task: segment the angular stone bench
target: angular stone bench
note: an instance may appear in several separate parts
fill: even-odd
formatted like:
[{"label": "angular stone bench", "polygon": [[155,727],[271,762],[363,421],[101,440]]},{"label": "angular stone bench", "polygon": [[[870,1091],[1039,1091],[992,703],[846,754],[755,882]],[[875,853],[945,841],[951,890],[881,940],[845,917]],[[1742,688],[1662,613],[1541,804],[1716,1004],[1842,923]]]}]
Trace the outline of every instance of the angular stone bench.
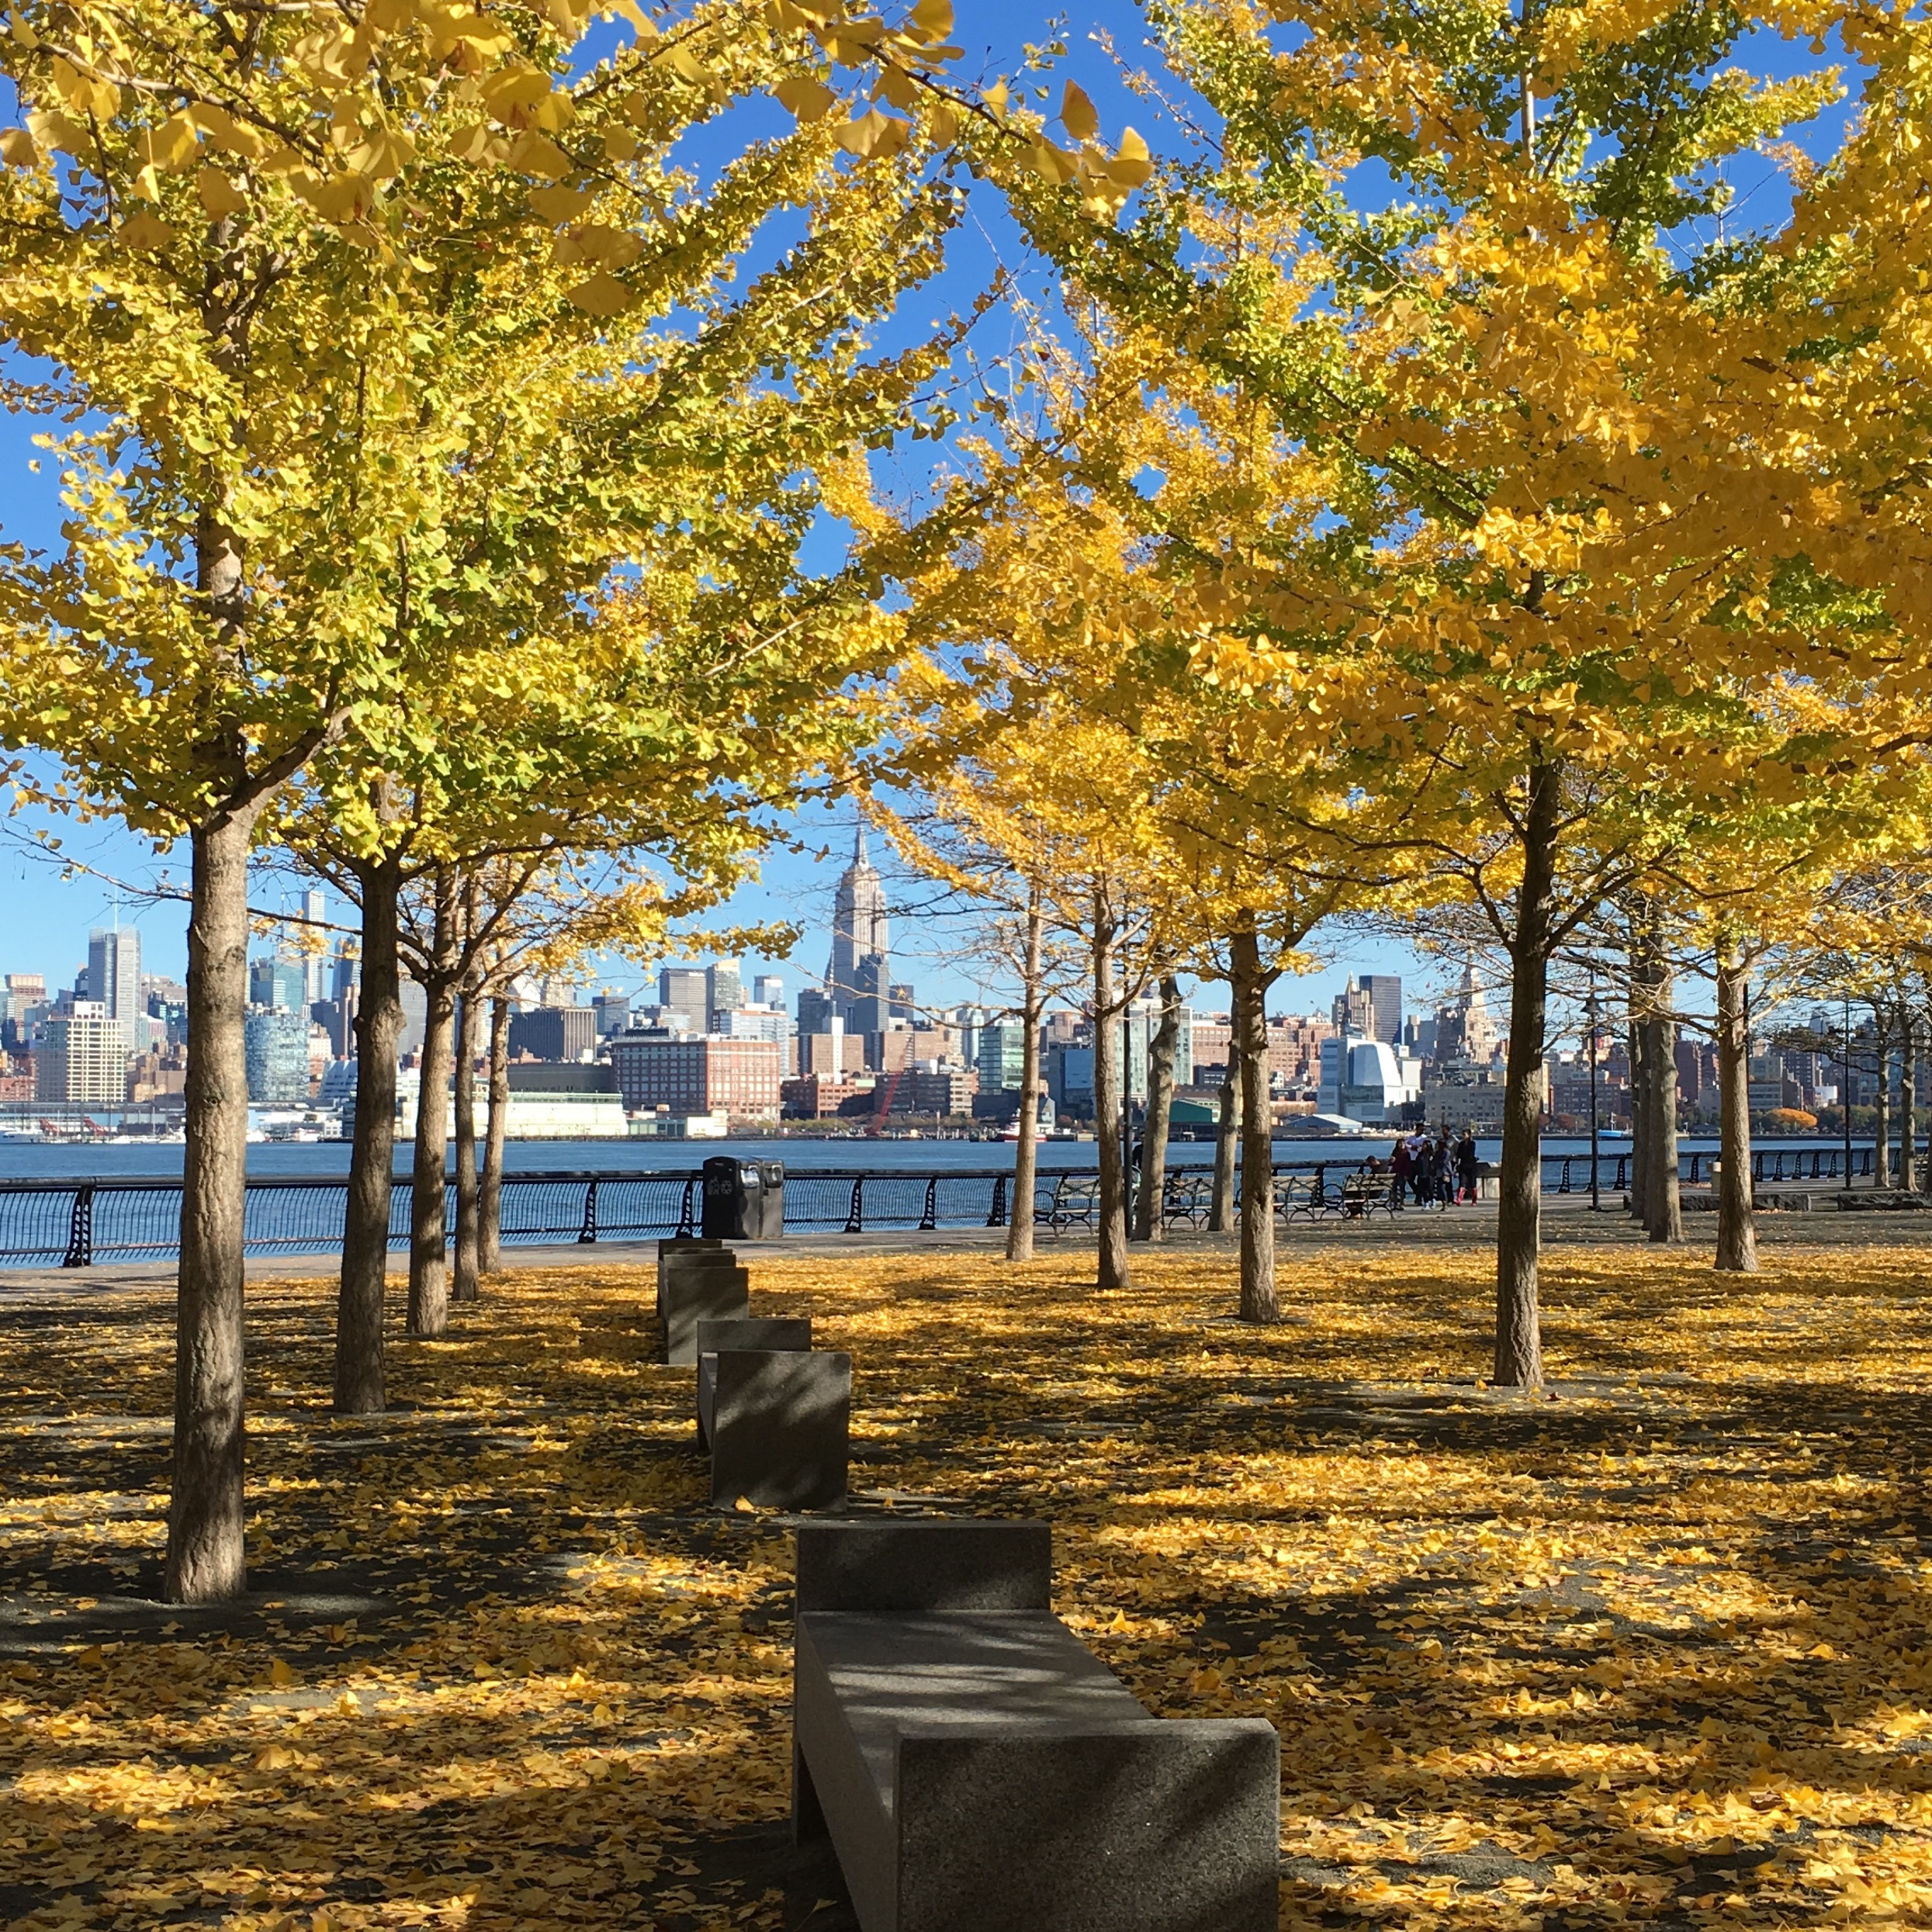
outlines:
[{"label": "angular stone bench", "polygon": [[701,1449],[708,1447],[716,1383],[716,1356],[720,1351],[757,1352],[804,1352],[812,1348],[812,1324],[808,1317],[748,1317],[721,1320],[701,1319],[696,1325],[696,1382],[695,1403],[698,1443]]},{"label": "angular stone bench", "polygon": [[798,1838],[830,1836],[864,1932],[1273,1932],[1278,1923],[1280,1748],[1273,1727],[1262,1719],[1155,1719],[1050,1611],[1051,1532],[1043,1523],[929,1520],[808,1524],[798,1529],[793,1828]]},{"label": "angular stone bench", "polygon": [[[701,1398],[707,1404],[701,1420],[711,1455],[711,1498],[714,1507],[729,1508],[741,1497],[759,1507],[805,1510],[831,1508],[847,1496],[852,1361],[849,1354],[788,1349],[752,1350],[723,1349],[700,1358]],[[701,1394],[707,1364],[711,1384],[708,1398]]]},{"label": "angular stone bench", "polygon": [[745,1318],[750,1316],[750,1273],[722,1242],[677,1241],[660,1243],[656,1307],[660,1329],[661,1359],[669,1363],[693,1366],[697,1359],[696,1328],[700,1320]]}]

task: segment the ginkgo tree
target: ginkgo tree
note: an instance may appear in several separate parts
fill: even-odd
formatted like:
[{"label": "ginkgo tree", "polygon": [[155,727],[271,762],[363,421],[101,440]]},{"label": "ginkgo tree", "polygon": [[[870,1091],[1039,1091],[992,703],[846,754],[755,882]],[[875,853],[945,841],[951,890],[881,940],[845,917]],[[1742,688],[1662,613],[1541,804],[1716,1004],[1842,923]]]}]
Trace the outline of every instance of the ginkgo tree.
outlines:
[{"label": "ginkgo tree", "polygon": [[[1899,744],[1923,673],[1925,485],[1913,409],[1929,299],[1906,269],[1923,225],[1914,28],[1876,9],[1484,9],[1296,5],[1286,46],[1267,12],[1233,0],[1173,0],[1154,9],[1157,40],[1202,139],[1161,171],[1124,227],[1034,170],[1012,177],[1013,202],[1029,234],[1115,325],[1154,333],[1212,382],[1267,408],[1280,433],[1329,469],[1330,523],[1290,557],[1227,557],[1194,670],[1259,695],[1281,737],[1345,757],[1362,795],[1404,805],[1449,891],[1491,907],[1512,957],[1511,1075],[1497,1252],[1497,1380],[1539,1381],[1537,1144],[1550,955],[1599,898],[1663,860],[1761,753],[1760,720],[1792,674],[1847,697],[1837,739],[1782,765],[1787,787]],[[1814,175],[1799,165],[1790,220],[1738,246],[1699,247],[1684,224],[1723,209],[1726,158],[1778,140],[1837,95],[1841,77],[1827,60],[1791,78],[1753,75],[1743,61],[1751,33],[1842,37],[1874,75],[1839,164]]]},{"label": "ginkgo tree", "polygon": [[[933,109],[923,133],[873,107],[844,120],[829,111],[861,82],[900,94],[946,57],[943,7],[893,27],[832,9],[705,5],[659,23],[625,6],[626,32],[593,43],[581,6],[471,8],[407,0],[221,9],[137,0],[25,0],[8,9],[0,62],[18,108],[0,147],[0,338],[16,352],[5,400],[49,419],[68,517],[56,554],[9,551],[0,573],[0,743],[54,753],[66,778],[43,792],[191,847],[190,1053],[180,1283],[182,1351],[168,1594],[219,1598],[243,1587],[242,1243],[246,856],[282,788],[320,750],[351,743],[401,690],[435,677],[453,638],[528,630],[542,608],[595,586],[666,526],[729,523],[746,459],[789,450],[805,491],[814,449],[876,442],[909,425],[935,353],[866,362],[867,329],[934,267],[957,209]],[[751,143],[703,182],[673,151],[733,102],[781,88],[809,119],[790,133]],[[772,216],[792,217],[796,240],[761,266],[753,259]]]}]

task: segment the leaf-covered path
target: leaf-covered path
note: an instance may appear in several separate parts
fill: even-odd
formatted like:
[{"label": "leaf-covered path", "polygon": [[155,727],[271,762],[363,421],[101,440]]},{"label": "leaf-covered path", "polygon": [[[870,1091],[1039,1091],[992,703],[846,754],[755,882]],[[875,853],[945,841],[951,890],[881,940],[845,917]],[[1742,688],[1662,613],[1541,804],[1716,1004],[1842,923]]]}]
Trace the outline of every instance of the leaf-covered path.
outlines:
[{"label": "leaf-covered path", "polygon": [[[856,1506],[1041,1514],[1054,1521],[1061,1612],[1157,1710],[1269,1716],[1285,1746],[1283,1924],[1507,1930],[1926,1920],[1932,1906],[1932,1646],[1925,1473],[1932,1462],[1932,1281],[1914,1249],[1780,1248],[1764,1276],[1726,1282],[1691,1257],[1574,1247],[1553,1258],[1546,1290],[1553,1390],[1533,1403],[1482,1389],[1488,1323],[1481,1253],[1336,1246],[1297,1251],[1282,1269],[1290,1321],[1261,1333],[1230,1321],[1227,1259],[1200,1252],[1141,1258],[1137,1291],[1096,1296],[1067,1252],[1016,1271],[976,1254],[760,1261],[754,1298],[776,1312],[810,1303],[822,1343],[854,1353]],[[394,1344],[398,1411],[372,1423],[328,1417],[326,1287],[276,1282],[253,1297],[254,1598],[220,1614],[158,1607],[172,1310],[152,1293],[18,1303],[0,1310],[5,1350],[0,1576],[0,1921],[30,1927],[850,1927],[832,1870],[788,1847],[790,1542],[777,1519],[706,1511],[684,1372],[656,1365],[645,1269],[520,1272],[438,1345]]]}]

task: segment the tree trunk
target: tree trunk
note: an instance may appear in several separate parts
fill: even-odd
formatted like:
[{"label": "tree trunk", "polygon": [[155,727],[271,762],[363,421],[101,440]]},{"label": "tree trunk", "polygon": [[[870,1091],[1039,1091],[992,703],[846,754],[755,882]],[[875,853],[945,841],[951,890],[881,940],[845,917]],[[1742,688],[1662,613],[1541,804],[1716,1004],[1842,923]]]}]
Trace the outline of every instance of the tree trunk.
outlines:
[{"label": "tree trunk", "polygon": [[356,867],[362,902],[362,983],[355,1026],[358,1062],[355,1113],[338,1306],[333,1407],[338,1414],[379,1414],[385,1408],[384,1305],[391,1207],[398,1044],[402,1028],[397,934],[400,864],[392,860]]},{"label": "tree trunk", "polygon": [[1272,1323],[1280,1318],[1276,1280],[1271,1117],[1269,1099],[1265,999],[1272,976],[1262,970],[1258,937],[1252,924],[1231,936],[1231,1033],[1239,1039],[1241,1096],[1239,1318],[1248,1322]]},{"label": "tree trunk", "polygon": [[1677,1110],[1678,1089],[1674,1051],[1676,1029],[1667,1009],[1674,992],[1667,971],[1660,970],[1657,981],[1657,1008],[1646,1023],[1650,1039],[1646,1052],[1651,1072],[1646,1094],[1650,1113],[1649,1138],[1651,1148],[1647,1231],[1653,1243],[1676,1244],[1684,1240],[1678,1151]]},{"label": "tree trunk", "polygon": [[452,1300],[472,1304],[480,1299],[480,1250],[475,1096],[476,1063],[478,1058],[480,1014],[479,1000],[473,989],[462,996],[456,1036],[454,1103],[455,1160],[456,1236]]},{"label": "tree trunk", "polygon": [[452,983],[439,976],[425,989],[426,1018],[412,1163],[411,1234],[407,1329],[413,1338],[438,1338],[446,1330],[448,1293],[447,1192],[448,1093],[455,1005]]},{"label": "tree trunk", "polygon": [[1096,1283],[1103,1290],[1131,1286],[1128,1255],[1125,1165],[1120,1136],[1123,1077],[1117,1029],[1113,929],[1096,903],[1092,952],[1094,982],[1094,1095],[1099,1162],[1099,1247]]},{"label": "tree trunk", "polygon": [[1872,1002],[1875,1072],[1875,1149],[1873,1160],[1873,1186],[1875,1190],[1888,1189],[1891,1183],[1890,1114],[1890,1038],[1885,1013],[1881,1003]]},{"label": "tree trunk", "polygon": [[1177,978],[1168,975],[1160,982],[1162,998],[1160,1020],[1150,1048],[1148,1099],[1144,1136],[1141,1182],[1136,1209],[1134,1238],[1144,1241],[1159,1241],[1165,1236],[1162,1213],[1179,1029],[1180,992]]},{"label": "tree trunk", "polygon": [[1006,1247],[1006,1256],[1010,1262],[1031,1259],[1034,1251],[1034,1221],[1040,1084],[1040,1037],[1044,1001],[1042,989],[1043,913],[1037,881],[1030,885],[1023,981],[1022,1021],[1023,1030],[1020,1117]]},{"label": "tree trunk", "polygon": [[1542,1125],[1549,962],[1552,946],[1556,831],[1561,791],[1560,767],[1539,760],[1530,767],[1523,839],[1523,867],[1511,954],[1512,976],[1498,1207],[1494,1380],[1498,1386],[1531,1389],[1542,1381],[1539,1297]]},{"label": "tree trunk", "polygon": [[211,1603],[237,1597],[247,1587],[244,1539],[245,1395],[244,1238],[248,1105],[244,1045],[248,966],[248,859],[256,809],[221,813],[194,831],[187,986],[190,1045],[185,1094],[185,1144],[179,1244],[173,1470],[163,1594],[168,1602]]},{"label": "tree trunk", "polygon": [[1234,1036],[1235,1028],[1231,1024],[1226,1065],[1219,1096],[1213,1179],[1208,1227],[1210,1231],[1227,1232],[1234,1222],[1236,1156],[1241,1120],[1240,1058]]},{"label": "tree trunk", "polygon": [[491,1000],[489,1049],[489,1110],[482,1175],[478,1191],[478,1264],[480,1274],[487,1277],[500,1271],[500,1199],[509,1099],[507,1038],[510,1002],[499,995]]},{"label": "tree trunk", "polygon": [[1747,980],[1742,950],[1720,933],[1717,950],[1717,1039],[1719,1079],[1720,1165],[1716,1269],[1726,1272],[1757,1272],[1749,1096],[1749,1044],[1747,995]]},{"label": "tree trunk", "polygon": [[1650,1193],[1650,1124],[1648,1097],[1649,1069],[1646,1050],[1646,1033],[1636,1007],[1642,995],[1642,976],[1633,951],[1631,961],[1632,1012],[1627,1043],[1631,1068],[1630,1110],[1632,1141],[1629,1210],[1639,1224],[1647,1224]]},{"label": "tree trunk", "polygon": [[1910,1001],[1901,1000],[1899,1010],[1901,1069],[1899,1109],[1900,1151],[1898,1186],[1906,1192],[1915,1191],[1917,1182],[1916,1083],[1916,1030]]}]

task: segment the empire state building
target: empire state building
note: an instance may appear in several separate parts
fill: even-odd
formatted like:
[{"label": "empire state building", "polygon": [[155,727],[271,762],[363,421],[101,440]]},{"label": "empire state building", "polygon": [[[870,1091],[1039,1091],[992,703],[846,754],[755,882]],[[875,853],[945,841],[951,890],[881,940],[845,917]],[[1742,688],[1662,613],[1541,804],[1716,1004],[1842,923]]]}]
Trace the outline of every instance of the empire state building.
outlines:
[{"label": "empire state building", "polygon": [[838,881],[834,910],[833,948],[826,975],[826,992],[834,1013],[843,1017],[848,1032],[861,1034],[885,1032],[889,1009],[889,975],[888,917],[882,875],[868,860],[866,829],[862,821],[857,828],[853,860]]}]

